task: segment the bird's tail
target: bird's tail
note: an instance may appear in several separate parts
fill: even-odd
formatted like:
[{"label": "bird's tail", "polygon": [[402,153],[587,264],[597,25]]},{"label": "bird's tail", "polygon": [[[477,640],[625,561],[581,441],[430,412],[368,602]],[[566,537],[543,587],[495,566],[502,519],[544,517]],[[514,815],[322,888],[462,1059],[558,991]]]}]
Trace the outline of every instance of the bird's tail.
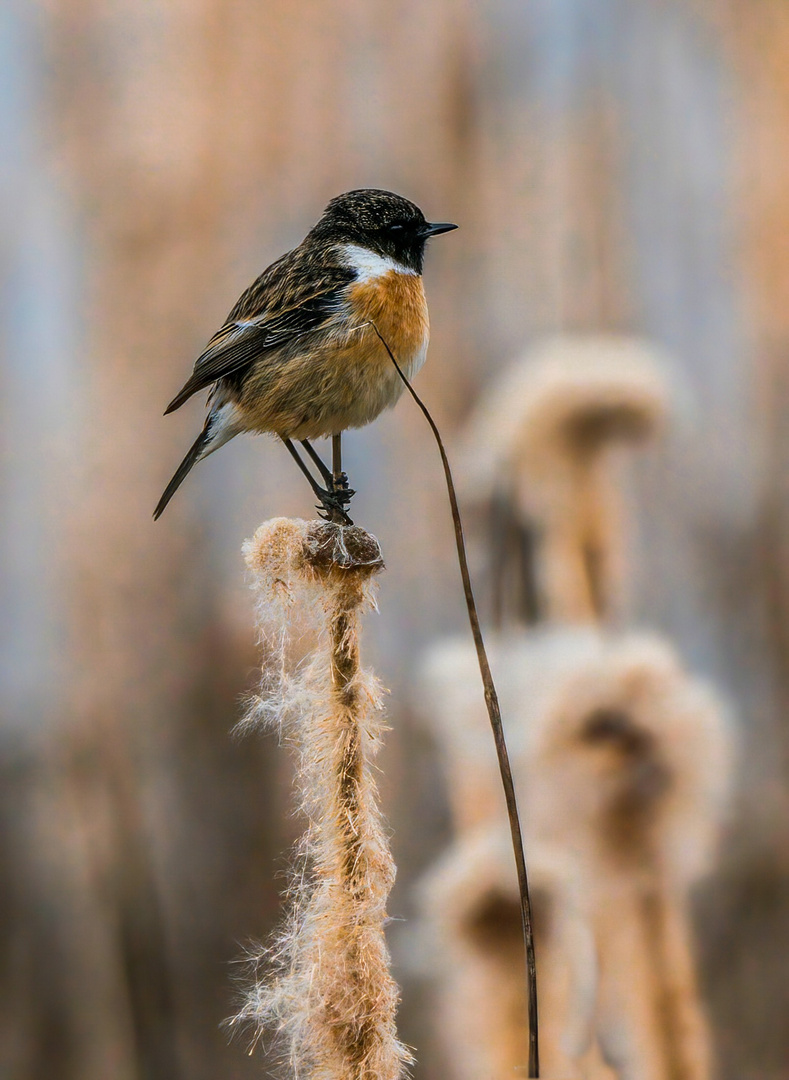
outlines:
[{"label": "bird's tail", "polygon": [[191,447],[168,484],[154,511],[153,517],[156,521],[161,515],[176,491],[197,461],[203,456],[210,438],[210,417],[200,434]]}]

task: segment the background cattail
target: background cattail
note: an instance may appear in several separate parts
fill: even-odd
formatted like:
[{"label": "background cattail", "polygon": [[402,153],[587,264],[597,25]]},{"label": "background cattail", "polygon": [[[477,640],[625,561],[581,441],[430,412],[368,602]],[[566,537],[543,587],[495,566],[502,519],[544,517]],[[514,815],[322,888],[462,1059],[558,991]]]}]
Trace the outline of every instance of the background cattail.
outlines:
[{"label": "background cattail", "polygon": [[464,437],[463,478],[468,502],[481,503],[488,517],[498,594],[512,592],[512,545],[529,548],[534,610],[531,617],[565,623],[587,622],[623,613],[627,576],[627,550],[622,501],[620,464],[616,452],[623,444],[645,442],[665,426],[670,398],[670,368],[665,355],[645,341],[614,335],[562,335],[538,343],[494,381],[474,411]]},{"label": "background cattail", "polygon": [[[425,923],[421,974],[431,980],[435,1001],[435,1023],[444,1048],[446,1074],[459,1080],[474,1080],[481,1076],[504,1080],[527,1059],[526,1030],[523,1023],[524,995],[520,950],[518,893],[514,887],[507,833],[498,822],[491,822],[461,835],[422,881],[419,889]],[[613,1075],[602,1064],[594,1039],[594,1016],[597,988],[597,954],[589,922],[579,902],[577,875],[573,861],[559,849],[529,838],[528,859],[538,965],[541,1077],[604,1077]]]},{"label": "background cattail", "polygon": [[[710,867],[728,789],[729,736],[724,711],[708,687],[689,676],[666,643],[643,636],[608,637],[590,629],[507,637],[491,649],[517,782],[539,901],[536,914],[538,976],[548,987],[542,1003],[544,1075],[605,1075],[601,1055],[625,1078],[708,1077],[709,1042],[696,984],[688,918],[689,889]],[[481,934],[478,895],[498,895],[498,941],[517,941],[517,892],[482,846],[506,844],[495,773],[470,666],[473,651],[458,641],[433,651],[425,680],[425,713],[444,757],[457,837],[448,856],[454,877],[436,876],[429,910],[455,940],[441,975],[441,997],[479,1019],[474,1027],[454,1021],[449,1030],[467,1033],[472,1046],[456,1038],[448,1046],[457,1075],[464,1076],[467,1056],[485,1055],[490,1074],[504,1075],[523,1062],[517,1057],[501,1062],[501,1046],[518,1047],[515,1035],[503,1040],[496,1028],[518,1012],[509,1005],[521,963],[517,948],[494,950]],[[588,1039],[598,1048],[586,1057]],[[483,1017],[499,1018],[486,1029]]]},{"label": "background cattail", "polygon": [[[706,1080],[710,1071],[709,1039],[697,989],[687,908],[689,888],[709,866],[728,786],[728,737],[722,709],[711,692],[686,672],[669,645],[655,637],[607,632],[593,625],[625,611],[628,541],[616,444],[645,440],[666,424],[669,400],[669,363],[645,343],[619,337],[560,337],[538,346],[499,379],[472,418],[466,437],[467,489],[496,527],[510,526],[516,543],[509,547],[493,534],[489,555],[500,600],[511,595],[518,570],[529,577],[533,609],[499,605],[501,631],[492,648],[519,790],[537,890],[536,924],[545,1076],[612,1076],[625,1080]],[[470,648],[458,642],[435,646],[428,661],[422,706],[444,759],[456,838],[426,890],[431,923],[436,929],[445,921],[446,959],[441,965],[438,991],[451,1037],[445,1042],[456,1074],[508,1076],[524,1059],[518,1007],[513,888],[492,854],[504,837],[499,800],[469,666]],[[543,629],[520,630],[516,623],[543,620]]]}]

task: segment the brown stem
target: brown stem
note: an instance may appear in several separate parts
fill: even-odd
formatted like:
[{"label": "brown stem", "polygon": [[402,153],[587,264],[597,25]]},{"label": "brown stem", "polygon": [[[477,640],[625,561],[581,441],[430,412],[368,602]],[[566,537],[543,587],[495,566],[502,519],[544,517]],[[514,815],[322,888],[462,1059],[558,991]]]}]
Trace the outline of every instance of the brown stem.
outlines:
[{"label": "brown stem", "polygon": [[484,696],[495,744],[507,808],[519,886],[521,918],[525,950],[528,1000],[529,1050],[528,1077],[539,1078],[539,1057],[537,989],[531,906],[522,834],[512,773],[504,733],[499,703],[484,643],[473,593],[466,555],[462,524],[450,466],[439,431],[428,410],[411,385],[375,324],[371,323],[406,388],[424,415],[437,442],[444,470],[453,519],[458,557],[469,619],[484,688]]}]

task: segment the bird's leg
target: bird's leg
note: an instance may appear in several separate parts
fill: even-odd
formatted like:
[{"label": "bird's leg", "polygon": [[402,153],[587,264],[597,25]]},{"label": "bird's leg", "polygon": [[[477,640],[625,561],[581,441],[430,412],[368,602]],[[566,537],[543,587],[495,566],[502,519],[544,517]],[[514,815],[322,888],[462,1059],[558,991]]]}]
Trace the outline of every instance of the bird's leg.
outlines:
[{"label": "bird's leg", "polygon": [[316,466],[328,488],[331,489],[333,477],[332,471],[328,468],[307,439],[300,440],[302,446]]},{"label": "bird's leg", "polygon": [[[341,484],[341,477],[346,477],[342,470],[342,450],[341,433],[335,433],[332,437],[332,476],[333,484],[335,488]],[[345,479],[347,484],[347,476]]]},{"label": "bird's leg", "polygon": [[349,487],[347,475],[341,469],[341,434],[333,435],[333,470],[328,468],[307,439],[301,440],[301,444],[311,459],[319,470],[328,490],[334,494],[342,505],[348,505],[356,492]]},{"label": "bird's leg", "polygon": [[342,469],[342,446],[341,442],[342,436],[341,432],[332,435],[332,490],[344,505],[350,504],[351,499],[356,492],[349,487],[347,474]]},{"label": "bird's leg", "polygon": [[349,500],[340,498],[333,490],[321,488],[301,458],[292,441],[287,438],[283,438],[283,442],[296,463],[308,481],[313,491],[318,498],[325,513],[325,519],[341,525],[353,525],[352,521],[344,509],[344,503]]}]

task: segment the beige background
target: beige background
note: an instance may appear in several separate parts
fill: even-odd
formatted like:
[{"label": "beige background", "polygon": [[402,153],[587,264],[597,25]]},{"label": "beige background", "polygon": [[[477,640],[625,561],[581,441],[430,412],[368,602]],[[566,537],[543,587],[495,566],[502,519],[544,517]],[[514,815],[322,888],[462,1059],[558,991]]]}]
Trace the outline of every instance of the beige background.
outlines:
[{"label": "beige background", "polygon": [[[783,0],[422,0],[415,2],[200,0],[160,3],[16,0],[0,15],[0,129],[8,151],[0,171],[2,544],[2,727],[0,731],[1,1067],[18,1078],[254,1077],[265,1069],[217,1026],[233,1010],[232,976],[245,939],[264,936],[276,915],[284,850],[299,827],[288,814],[288,760],[273,738],[231,741],[240,695],[254,683],[252,612],[238,549],[265,516],[311,513],[310,495],[281,448],[269,440],[238,440],[197,469],[156,527],[149,515],[202,419],[196,402],[164,421],[160,413],[238,294],[269,261],[300,240],[331,196],[354,186],[387,186],[418,202],[430,219],[459,221],[461,230],[432,244],[425,273],[434,336],[419,386],[451,444],[478,391],[505,362],[546,331],[611,330],[644,333],[671,352],[686,396],[677,425],[662,446],[643,457],[630,486],[633,561],[632,620],[670,633],[689,663],[729,692],[742,719],[740,793],[721,872],[698,899],[702,970],[724,1077],[780,1077],[788,1066],[786,949],[789,927],[786,709],[789,704],[786,403],[789,342],[789,12]],[[368,620],[367,651],[392,694],[382,787],[400,873],[392,914],[412,914],[409,884],[447,838],[447,816],[432,752],[410,717],[411,672],[426,642],[464,619],[438,460],[422,418],[407,403],[346,442],[357,520],[379,536],[388,562],[377,615]],[[442,1075],[430,1042],[427,988],[403,970],[402,1036],[418,1048],[417,1076]],[[395,926],[396,957],[408,926]]]}]

